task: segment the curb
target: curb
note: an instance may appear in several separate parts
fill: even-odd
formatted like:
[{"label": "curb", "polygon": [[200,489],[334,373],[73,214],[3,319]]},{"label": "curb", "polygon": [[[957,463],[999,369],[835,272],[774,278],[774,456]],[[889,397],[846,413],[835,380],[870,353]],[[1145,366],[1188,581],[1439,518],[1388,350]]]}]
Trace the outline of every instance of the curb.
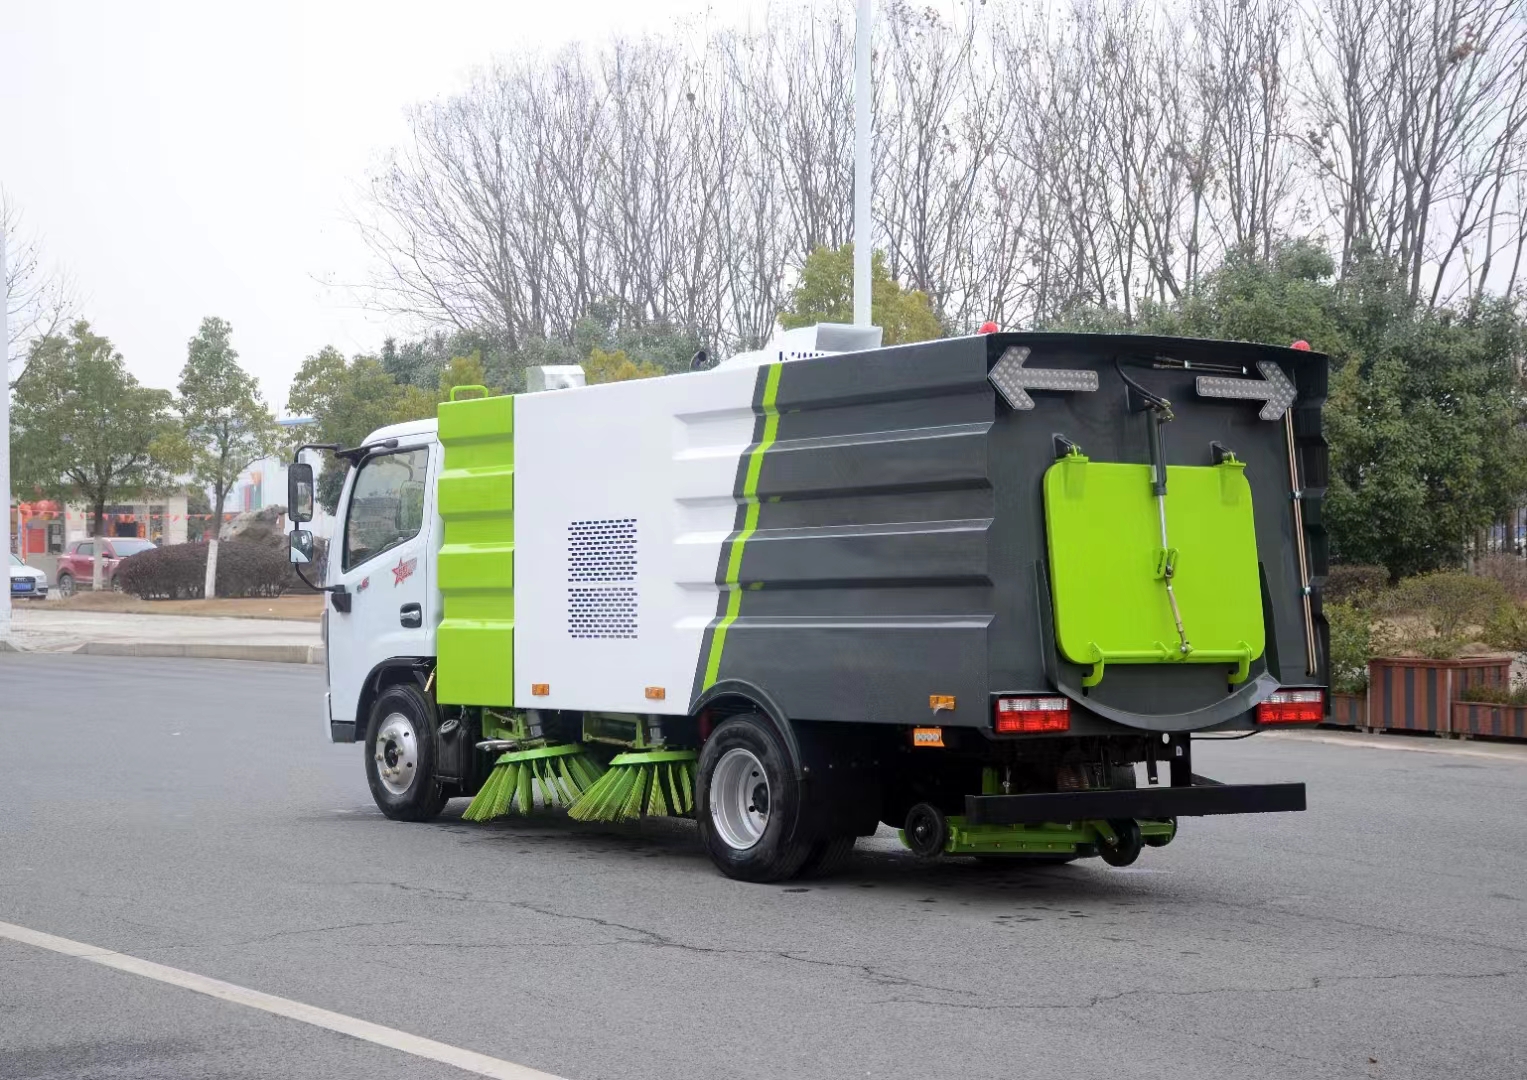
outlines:
[{"label": "curb", "polygon": [[104,656],[126,656],[152,658],[212,659],[302,664],[325,664],[325,650],[323,645],[292,645],[270,644],[116,642],[93,641],[84,643],[73,651],[80,654]]}]

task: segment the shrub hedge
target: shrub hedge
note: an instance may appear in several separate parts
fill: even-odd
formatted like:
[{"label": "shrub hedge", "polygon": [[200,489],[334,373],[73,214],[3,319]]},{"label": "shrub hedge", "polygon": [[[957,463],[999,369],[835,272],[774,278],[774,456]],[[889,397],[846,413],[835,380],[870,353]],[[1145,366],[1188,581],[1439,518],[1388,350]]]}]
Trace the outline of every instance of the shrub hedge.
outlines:
[{"label": "shrub hedge", "polygon": [[1321,593],[1328,602],[1347,604],[1357,607],[1367,607],[1389,587],[1389,573],[1384,567],[1349,564],[1338,564],[1330,567]]},{"label": "shrub hedge", "polygon": [[[208,544],[188,543],[151,549],[125,559],[118,567],[116,580],[124,591],[144,599],[198,599],[204,594]],[[275,597],[296,583],[285,551],[261,544],[226,541],[219,545],[216,585],[217,596],[230,598],[251,597]]]}]

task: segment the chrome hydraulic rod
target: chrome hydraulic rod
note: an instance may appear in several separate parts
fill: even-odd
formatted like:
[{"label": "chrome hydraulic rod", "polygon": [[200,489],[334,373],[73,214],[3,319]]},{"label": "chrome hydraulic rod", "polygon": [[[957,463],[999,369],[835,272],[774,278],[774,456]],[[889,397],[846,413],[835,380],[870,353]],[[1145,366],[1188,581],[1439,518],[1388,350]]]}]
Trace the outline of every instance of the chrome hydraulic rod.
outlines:
[{"label": "chrome hydraulic rod", "polygon": [[1313,675],[1318,673],[1318,648],[1313,618],[1309,570],[1302,509],[1303,493],[1300,486],[1293,419],[1293,410],[1289,409],[1284,415],[1288,465],[1291,488],[1292,510],[1304,623],[1307,658],[1307,673]]}]

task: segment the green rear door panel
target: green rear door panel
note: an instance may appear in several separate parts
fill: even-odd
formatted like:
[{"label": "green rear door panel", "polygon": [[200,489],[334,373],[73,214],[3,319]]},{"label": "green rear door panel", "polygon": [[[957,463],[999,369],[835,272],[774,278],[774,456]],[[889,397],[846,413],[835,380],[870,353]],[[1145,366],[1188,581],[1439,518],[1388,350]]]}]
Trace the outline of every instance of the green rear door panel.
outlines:
[{"label": "green rear door panel", "polygon": [[438,508],[445,527],[437,577],[445,605],[437,639],[436,696],[441,704],[513,706],[514,607],[514,397],[502,396],[441,403],[438,412],[440,440],[444,450],[444,465],[438,485]]},{"label": "green rear door panel", "polygon": [[1045,473],[1044,490],[1057,645],[1064,658],[1078,664],[1187,662],[1243,664],[1261,656],[1266,646],[1251,491],[1240,463],[1210,467],[1168,466],[1166,498],[1168,541],[1176,553],[1173,583],[1191,652],[1183,655],[1159,565],[1163,551],[1158,508],[1149,465],[1097,462],[1076,454],[1057,461]]}]

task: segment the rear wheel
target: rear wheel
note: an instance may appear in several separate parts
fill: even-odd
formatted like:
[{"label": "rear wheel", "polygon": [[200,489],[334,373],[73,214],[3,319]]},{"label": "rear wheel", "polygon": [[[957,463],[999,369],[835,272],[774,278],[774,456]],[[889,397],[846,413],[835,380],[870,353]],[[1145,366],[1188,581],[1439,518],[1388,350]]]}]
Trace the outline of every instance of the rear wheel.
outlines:
[{"label": "rear wheel", "polygon": [[395,820],[428,821],[437,816],[449,800],[437,772],[438,757],[433,707],[415,685],[389,687],[378,698],[372,710],[365,742],[365,763],[368,782],[375,802],[384,815]]},{"label": "rear wheel", "polygon": [[768,719],[758,714],[745,714],[729,718],[715,730],[701,751],[696,797],[696,816],[703,843],[714,864],[726,875],[738,880],[766,882],[783,880],[797,874],[812,853],[812,845],[798,837],[802,795],[783,740]]},{"label": "rear wheel", "polygon": [[853,850],[857,837],[853,835],[841,835],[817,840],[812,846],[797,876],[804,878],[818,878],[832,876],[840,871]]}]

